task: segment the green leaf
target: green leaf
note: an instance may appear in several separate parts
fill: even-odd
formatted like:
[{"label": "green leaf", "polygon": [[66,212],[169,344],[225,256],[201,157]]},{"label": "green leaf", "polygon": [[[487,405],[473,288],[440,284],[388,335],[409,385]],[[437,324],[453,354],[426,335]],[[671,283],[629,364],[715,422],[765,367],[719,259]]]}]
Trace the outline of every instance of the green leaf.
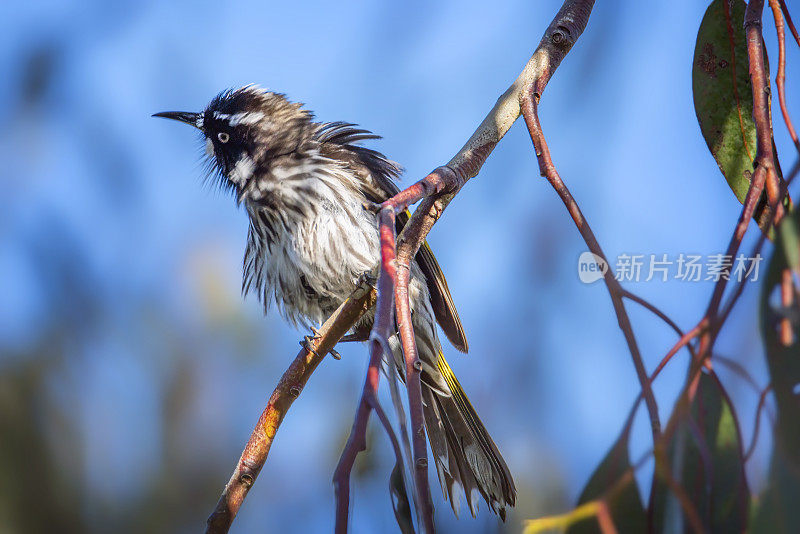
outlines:
[{"label": "green leaf", "polygon": [[683,396],[677,403],[668,426],[675,428],[662,459],[658,458],[651,502],[655,532],[677,532],[691,529],[678,499],[666,484],[660,470],[668,470],[675,482],[680,485],[695,509],[707,532],[743,532],[747,527],[749,495],[745,474],[741,439],[737,422],[728,397],[716,376],[702,372],[700,376],[694,398],[687,411]]},{"label": "green leaf", "polygon": [[[743,28],[746,5],[744,0],[714,0],[707,9],[699,29],[695,48],[692,75],[694,106],[702,134],[723,175],[739,201],[743,202],[746,197],[754,167],[753,162],[756,155],[756,127],[752,117],[753,101],[745,33]],[[753,216],[763,230],[769,227],[766,197],[764,192]]]},{"label": "green leaf", "polygon": [[774,432],[774,448],[767,487],[757,503],[751,531],[759,533],[800,533],[800,340],[800,321],[797,314],[800,309],[795,303],[793,324],[795,337],[792,345],[784,346],[780,341],[777,329],[779,321],[787,315],[779,305],[773,306],[770,300],[780,286],[783,271],[789,268],[797,269],[800,252],[800,214],[796,210],[785,217],[778,229],[779,240],[771,259],[761,297],[762,333],[773,392],[777,407],[777,421]]},{"label": "green leaf", "polygon": [[403,473],[403,467],[401,463],[397,462],[392,471],[389,482],[391,499],[396,521],[402,534],[415,534],[410,503],[407,493]]},{"label": "green leaf", "polygon": [[[646,532],[646,514],[633,475],[628,452],[629,428],[626,426],[621,435],[590,478],[579,499],[577,506],[607,495],[610,489],[621,482],[624,477],[631,477],[628,481],[609,497],[607,503],[614,524],[619,532]],[[575,523],[566,531],[570,534],[582,534],[600,532],[599,525],[595,516]]]},{"label": "green leaf", "polygon": [[778,233],[780,240],[779,244],[784,257],[783,263],[790,268],[797,272],[800,272],[800,214],[796,209],[786,216],[779,226]]}]

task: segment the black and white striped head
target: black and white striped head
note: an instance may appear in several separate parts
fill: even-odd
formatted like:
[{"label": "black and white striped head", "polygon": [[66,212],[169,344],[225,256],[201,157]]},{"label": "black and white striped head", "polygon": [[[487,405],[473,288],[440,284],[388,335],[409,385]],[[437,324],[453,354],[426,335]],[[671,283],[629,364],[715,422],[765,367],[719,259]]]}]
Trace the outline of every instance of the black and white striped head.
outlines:
[{"label": "black and white striped head", "polygon": [[214,98],[203,112],[164,112],[153,115],[181,121],[196,127],[204,134],[206,153],[210,159],[212,171],[219,176],[223,187],[240,193],[257,173],[269,170],[270,163],[279,157],[301,152],[313,135],[312,114],[302,108],[302,104],[290,102],[282,94],[270,92],[253,85],[249,85],[238,89],[222,92]]}]

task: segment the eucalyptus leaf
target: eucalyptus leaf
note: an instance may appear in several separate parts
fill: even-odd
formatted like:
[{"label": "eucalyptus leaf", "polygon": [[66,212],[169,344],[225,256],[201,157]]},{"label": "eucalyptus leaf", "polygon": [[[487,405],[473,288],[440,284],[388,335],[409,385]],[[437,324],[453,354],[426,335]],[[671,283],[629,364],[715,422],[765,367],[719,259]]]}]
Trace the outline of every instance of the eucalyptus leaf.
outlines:
[{"label": "eucalyptus leaf", "polygon": [[694,398],[686,411],[686,403],[679,399],[668,427],[675,427],[666,449],[666,453],[657,466],[651,502],[654,528],[655,532],[677,532],[691,530],[679,500],[665,482],[663,472],[668,472],[685,493],[708,532],[743,532],[747,526],[750,496],[745,475],[742,444],[738,426],[730,401],[721,384],[715,376],[702,372],[700,376]]},{"label": "eucalyptus leaf", "polygon": [[389,482],[391,499],[396,521],[402,534],[415,534],[412,516],[411,507],[407,492],[403,474],[403,467],[401,463],[396,463],[391,473]]},{"label": "eucalyptus leaf", "polygon": [[[746,197],[754,168],[753,164],[756,154],[756,127],[753,117],[753,99],[744,26],[745,0],[715,0],[709,5],[699,28],[694,55],[692,73],[692,85],[695,110],[702,134],[712,155],[739,202],[743,202]],[[769,217],[765,193],[764,192],[753,216],[763,230],[769,229]],[[769,72],[768,61],[765,56],[765,65]],[[780,167],[776,164],[777,171],[780,177]]]},{"label": "eucalyptus leaf", "polygon": [[[751,531],[758,533],[800,533],[800,449],[800,340],[800,320],[797,313],[800,308],[795,297],[794,316],[791,310],[783,310],[779,300],[775,303],[771,299],[779,290],[784,270],[791,267],[796,268],[800,251],[800,215],[796,210],[785,217],[778,229],[779,239],[769,265],[761,297],[762,333],[772,388],[777,408],[777,420],[774,432],[774,447],[767,486],[756,505]],[[780,320],[787,317],[793,322],[794,342],[787,346],[781,342],[777,329]]]},{"label": "eucalyptus leaf", "polygon": [[[619,532],[646,532],[646,515],[633,474],[628,451],[629,437],[629,427],[626,427],[620,436],[594,472],[583,490],[578,502],[578,506],[587,502],[606,496],[608,490],[622,481],[623,477],[631,477],[614,495],[608,497],[607,504],[614,524]],[[570,534],[584,534],[601,532],[596,518],[592,517],[575,523],[566,531]]]}]

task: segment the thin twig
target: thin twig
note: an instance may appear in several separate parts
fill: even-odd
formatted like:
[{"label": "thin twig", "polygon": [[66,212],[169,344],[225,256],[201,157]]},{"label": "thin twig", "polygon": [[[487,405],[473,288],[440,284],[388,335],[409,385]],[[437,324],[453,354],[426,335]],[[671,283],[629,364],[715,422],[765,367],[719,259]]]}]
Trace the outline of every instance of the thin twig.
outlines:
[{"label": "thin twig", "polygon": [[[448,163],[433,172],[453,173],[447,179],[449,185],[456,190],[477,174],[494,148],[521,115],[520,96],[533,89],[538,95],[542,94],[547,84],[561,62],[581,35],[586,26],[595,0],[566,0],[546,30],[538,46],[518,77],[498,100],[468,141]],[[444,210],[456,195],[454,190],[442,189],[439,193],[415,198],[422,201],[398,237],[398,258],[413,257]]]},{"label": "thin twig", "polygon": [[756,393],[761,393],[762,389],[757,383],[753,377],[742,364],[728,357],[715,353],[713,357],[714,362],[722,365],[738,376],[747,383],[750,387],[754,389]]},{"label": "thin twig", "polygon": [[[772,129],[769,102],[769,83],[764,60],[764,53],[762,44],[761,17],[763,10],[764,0],[751,0],[748,4],[745,15],[745,32],[747,39],[750,78],[753,89],[753,116],[756,127],[757,149],[754,163],[755,168],[741,212],[730,241],[725,256],[732,258],[736,256],[762,193],[766,185],[771,214],[775,222],[779,220],[783,212],[780,202],[785,186],[781,185],[775,170],[775,160],[772,142]],[[701,359],[709,358],[721,325],[719,318],[719,309],[729,278],[730,266],[723,272],[716,284],[704,317],[709,323],[710,328],[702,337],[698,351]]]},{"label": "thin twig", "polygon": [[[425,526],[423,532],[434,532],[433,515],[433,508],[428,480],[428,469],[427,448],[423,410],[421,378],[422,363],[418,356],[412,319],[412,315],[409,297],[409,283],[411,271],[409,262],[397,260],[397,277],[395,287],[396,316],[405,360],[406,384],[411,425],[411,436],[413,456],[411,461],[416,492],[422,522]],[[393,232],[395,227],[392,216],[392,224],[388,230]]]},{"label": "thin twig", "polygon": [[[716,362],[721,364],[729,369],[744,380],[747,385],[760,397],[763,393],[764,388],[760,387],[755,380],[743,366],[730,358],[714,353],[713,358]],[[775,419],[775,415],[769,405],[765,405],[765,409],[770,420],[774,426]],[[772,387],[768,385],[767,387]]]},{"label": "thin twig", "polygon": [[[795,291],[794,284],[793,273],[791,268],[787,267],[782,271],[781,276],[780,290],[781,298],[781,304],[784,309],[791,309],[794,303],[794,295]],[[795,335],[793,322],[791,317],[785,316],[780,320],[779,329],[779,342],[785,347],[789,347],[794,343]]]},{"label": "thin twig", "polygon": [[684,413],[688,414],[690,405],[696,392],[702,367],[693,365],[688,380],[681,393],[671,416],[663,433],[654,445],[653,454],[655,465],[654,475],[652,480],[650,496],[650,505],[648,511],[648,521],[652,531],[653,525],[655,508],[653,504],[656,493],[656,484],[659,479],[663,481],[678,500],[684,514],[695,533],[704,533],[705,529],[696,508],[682,486],[675,479],[672,475],[666,453],[668,445],[677,430]]},{"label": "thin twig", "polygon": [[786,49],[784,24],[780,6],[777,0],[769,0],[770,6],[772,10],[775,24],[778,43],[779,53],[778,68],[776,74],[775,81],[778,93],[779,103],[784,121],[790,136],[798,151],[800,152],[800,142],[789,115],[786,102],[785,89],[785,71]]},{"label": "thin twig", "polygon": [[767,193],[775,227],[779,223],[782,217],[782,207],[780,200],[782,186],[776,168],[776,157],[774,150],[770,100],[770,88],[768,72],[765,62],[766,53],[764,49],[762,26],[762,17],[764,0],[749,0],[745,15],[744,27],[747,40],[749,67],[753,96],[753,117],[756,127],[756,134],[757,150],[755,160],[756,168],[765,168],[767,173]]},{"label": "thin twig", "polygon": [[617,534],[617,530],[609,510],[608,504],[604,501],[599,501],[597,511],[597,520],[602,534]]},{"label": "thin twig", "polygon": [[613,502],[626,487],[634,482],[634,474],[643,467],[652,454],[652,449],[645,453],[632,465],[625,470],[614,483],[609,486],[598,498],[581,504],[569,512],[562,514],[543,517],[527,521],[523,534],[536,534],[543,531],[564,530],[569,526],[592,517],[596,517],[602,533],[615,532],[616,528],[613,523],[601,518],[601,514],[606,513],[610,521],[610,511],[607,503]]},{"label": "thin twig", "polygon": [[356,290],[319,329],[318,336],[311,340],[306,348],[301,349],[297,356],[280,380],[261,415],[239,460],[236,467],[219,500],[214,511],[208,519],[206,533],[215,534],[224,533],[228,531],[244,500],[265,463],[276,433],[289,408],[301,392],[311,375],[328,352],[333,349],[339,340],[375,302],[376,294],[369,284],[363,283]]},{"label": "thin twig", "polygon": [[[538,118],[536,97],[532,95],[523,105],[523,111],[536,151],[541,173],[548,179],[565,204],[582,236],[592,252],[605,259],[599,244],[574,199],[561,179],[550,157],[549,151]],[[646,376],[644,367],[622,299],[623,290],[609,269],[605,274],[605,279],[614,304],[620,326],[625,335],[641,385],[641,391],[639,399],[644,398],[650,414],[654,443],[664,445],[669,435],[661,435],[656,403],[651,386],[652,379]],[[663,460],[656,464],[658,472],[678,500],[692,528],[697,532],[706,532],[696,509],[683,488],[676,482],[669,471],[667,462]],[[653,379],[677,351],[706,329],[706,321],[702,320],[695,328],[683,336],[664,358],[654,374]],[[695,388],[696,378],[686,389],[690,391]]]},{"label": "thin twig", "polygon": [[[547,143],[541,127],[538,115],[538,102],[534,92],[522,96],[522,110],[535,150],[541,174],[546,178],[563,202],[590,251],[608,263],[600,245],[577,203],[560,177],[552,161]],[[619,325],[624,334],[650,417],[653,440],[657,440],[661,431],[657,403],[648,380],[647,374],[622,297],[623,291],[619,282],[614,276],[611,269],[607,269],[603,276],[610,295]]]},{"label": "thin twig", "polygon": [[[436,221],[457,192],[471,177],[475,176],[494,147],[520,115],[520,95],[533,90],[540,94],[558,66],[586,26],[595,0],[566,0],[546,31],[535,52],[515,82],[498,100],[494,107],[462,149],[448,163],[380,205],[379,219],[382,247],[381,278],[387,280],[386,285],[379,285],[379,304],[382,290],[395,293],[397,318],[406,361],[406,381],[408,392],[414,459],[413,463],[415,491],[420,508],[421,525],[426,531],[433,532],[432,508],[427,480],[427,462],[419,371],[421,367],[417,358],[413,328],[410,319],[410,304],[408,300],[408,284],[410,280],[410,263]],[[394,215],[422,199],[420,205],[395,241],[394,228]],[[393,310],[384,306],[376,310],[376,323],[387,320]],[[368,411],[359,410],[353,430],[368,416]],[[395,273],[391,278],[383,278],[386,271]],[[353,447],[349,444],[344,453],[352,454]]]},{"label": "thin twig", "polygon": [[[366,430],[370,411],[378,405],[377,393],[380,376],[381,359],[385,353],[390,362],[391,358],[388,339],[392,333],[393,319],[393,293],[391,289],[396,282],[396,271],[392,262],[387,262],[388,267],[381,269],[377,284],[377,296],[375,318],[370,336],[370,361],[358,407],[350,435],[341,456],[333,477],[336,500],[335,530],[337,534],[347,534],[349,507],[349,490],[350,476],[357,454],[366,449]],[[387,233],[381,228],[380,240],[381,258],[393,253],[394,243],[394,232]]]},{"label": "thin twig", "polygon": [[628,290],[623,288],[622,291],[622,296],[631,300],[637,303],[658,317],[674,330],[678,335],[682,336],[683,333],[679,326],[668,316],[656,306],[645,299],[635,294]]},{"label": "thin twig", "polygon": [[[674,330],[683,339],[684,333],[680,327],[668,316],[656,306],[645,299],[635,294],[628,290],[623,288],[622,293],[623,296],[637,303],[658,317]],[[696,358],[694,347],[690,344],[686,344],[687,348],[694,358]],[[649,380],[652,384],[653,377]]]},{"label": "thin twig", "polygon": [[[690,331],[681,335],[681,337],[662,359],[656,368],[647,379],[648,386],[651,386],[657,377],[678,351],[686,345],[693,358],[696,358],[695,352],[691,345],[691,341],[703,333],[706,327],[706,322],[701,322]],[[623,427],[623,432],[629,432],[634,420],[635,415],[640,403],[644,398],[642,389],[638,395],[632,406],[625,424]]]},{"label": "thin twig", "polygon": [[691,330],[683,335],[662,359],[654,371],[648,382],[652,382],[671,359],[680,349],[687,345],[695,338],[704,334],[707,329],[707,321],[703,320]]},{"label": "thin twig", "polygon": [[790,30],[799,47],[800,45],[800,35],[794,25],[784,0],[779,0],[779,3],[787,24]]},{"label": "thin twig", "polygon": [[768,384],[762,391],[759,397],[759,401],[757,406],[753,434],[747,450],[743,457],[744,463],[748,462],[755,449],[757,442],[759,433],[761,414],[765,405],[767,395],[771,390],[771,384]]},{"label": "thin twig", "polygon": [[[729,298],[727,302],[722,306],[722,310],[719,315],[719,329],[721,330],[724,323],[725,325],[730,314],[747,285],[746,283],[746,279],[741,279],[738,283],[734,293]],[[762,232],[749,257],[750,258],[754,258],[758,257],[766,241],[767,233]]]}]

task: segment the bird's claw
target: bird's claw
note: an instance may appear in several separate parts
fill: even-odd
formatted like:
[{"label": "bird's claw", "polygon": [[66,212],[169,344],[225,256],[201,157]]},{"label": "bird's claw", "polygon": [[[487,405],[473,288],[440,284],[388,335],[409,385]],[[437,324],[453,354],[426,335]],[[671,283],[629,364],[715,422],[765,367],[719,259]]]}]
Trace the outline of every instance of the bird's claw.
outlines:
[{"label": "bird's claw", "polygon": [[319,358],[320,356],[318,352],[312,347],[312,342],[319,337],[315,332],[315,335],[313,336],[308,335],[304,336],[303,340],[299,342],[300,346],[302,347],[310,353],[314,355]]},{"label": "bird's claw", "polygon": [[[314,355],[319,358],[320,354],[312,347],[312,342],[317,339],[321,338],[321,334],[318,329],[313,326],[309,326],[314,335],[312,336],[306,335],[300,343],[301,346]],[[331,349],[327,352],[336,360],[341,360],[341,355],[335,349]]]},{"label": "bird's claw", "polygon": [[374,288],[376,287],[377,281],[377,276],[373,273],[369,271],[365,271],[360,273],[356,280],[356,285],[360,286],[364,284],[367,284]]},{"label": "bird's claw", "polygon": [[374,213],[378,213],[381,209],[381,204],[369,201],[370,200],[363,200],[362,203],[362,207],[367,211],[373,212]]}]

